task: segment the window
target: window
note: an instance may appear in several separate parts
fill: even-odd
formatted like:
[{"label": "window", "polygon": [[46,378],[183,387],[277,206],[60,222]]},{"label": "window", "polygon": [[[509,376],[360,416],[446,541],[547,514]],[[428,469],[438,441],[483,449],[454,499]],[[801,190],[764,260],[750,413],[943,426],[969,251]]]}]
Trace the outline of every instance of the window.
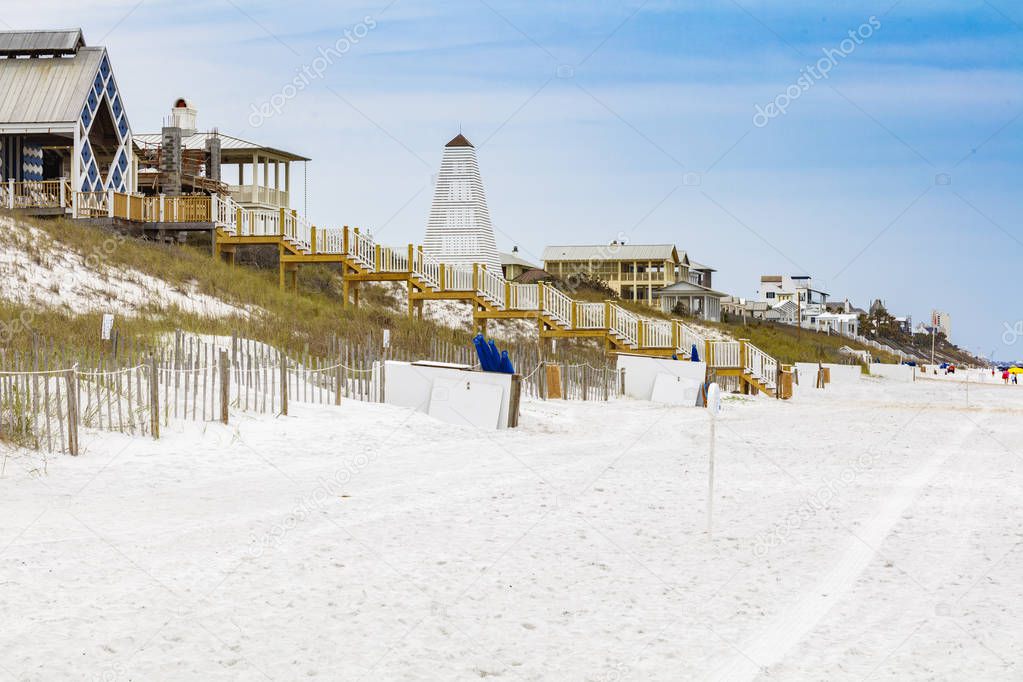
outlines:
[{"label": "window", "polygon": [[775,297],[775,292],[771,291],[767,291],[769,292],[766,292],[765,297],[768,299],[774,299]]}]

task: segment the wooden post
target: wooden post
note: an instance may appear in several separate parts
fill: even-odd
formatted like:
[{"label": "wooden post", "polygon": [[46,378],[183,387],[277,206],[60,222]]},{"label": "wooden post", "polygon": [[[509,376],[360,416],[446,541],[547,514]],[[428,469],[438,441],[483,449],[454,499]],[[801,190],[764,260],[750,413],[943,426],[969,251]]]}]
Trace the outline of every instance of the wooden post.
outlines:
[{"label": "wooden post", "polygon": [[522,383],[522,374],[513,374],[511,377],[507,428],[516,428],[518,425],[521,397]]},{"label": "wooden post", "polygon": [[442,262],[439,265],[439,291],[445,291],[445,266]]},{"label": "wooden post", "polygon": [[414,261],[415,249],[414,245],[410,243],[408,246],[408,257],[407,270],[410,275],[414,272]]},{"label": "wooden post", "polygon": [[283,350],[279,350],[279,361],[281,372],[281,413],[284,417],[288,415],[288,381],[287,358]]},{"label": "wooden post", "polygon": [[474,292],[479,290],[479,264],[473,262],[472,279],[472,284]]},{"label": "wooden post", "polygon": [[346,225],[343,226],[342,243],[342,254],[346,257],[349,253],[349,227]]},{"label": "wooden post", "polygon": [[159,399],[159,378],[157,372],[157,364],[155,355],[151,355],[149,359],[150,381],[150,423],[152,438],[159,439],[160,424]]},{"label": "wooden post", "polygon": [[228,354],[226,350],[221,350],[219,358],[220,403],[221,406],[220,415],[221,422],[225,425],[229,423],[230,376],[230,367],[228,363]]},{"label": "wooden post", "polygon": [[77,399],[78,395],[76,385],[77,379],[75,369],[70,369],[65,374],[65,379],[67,396],[68,422],[68,453],[76,457],[79,453],[78,440],[78,406]]},{"label": "wooden post", "polygon": [[380,272],[381,264],[381,246],[377,243],[374,250],[374,272]]},{"label": "wooden post", "polygon": [[279,236],[284,237],[286,233],[285,232],[286,210],[283,206],[279,210]]},{"label": "wooden post", "polygon": [[311,226],[310,249],[310,254],[317,254],[317,230],[316,226]]},{"label": "wooden post", "polygon": [[335,406],[341,406],[342,379],[342,367],[340,361],[340,355],[339,353],[337,365],[335,368]]}]

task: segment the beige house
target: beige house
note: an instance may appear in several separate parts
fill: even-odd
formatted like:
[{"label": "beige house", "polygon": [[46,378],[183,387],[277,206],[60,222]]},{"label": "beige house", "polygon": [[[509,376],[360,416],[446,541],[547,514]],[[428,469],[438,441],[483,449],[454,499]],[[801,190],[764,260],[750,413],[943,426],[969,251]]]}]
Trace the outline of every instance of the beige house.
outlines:
[{"label": "beige house", "polygon": [[499,252],[499,256],[501,263],[504,279],[511,281],[515,281],[526,272],[532,270],[536,270],[537,266],[527,261],[520,257],[518,247],[514,246],[511,253]]},{"label": "beige house", "polygon": [[544,270],[563,280],[584,274],[603,281],[624,300],[641,302],[653,306],[660,305],[654,292],[681,281],[690,281],[690,262],[685,252],[679,253],[675,246],[670,244],[636,245],[613,242],[607,245],[579,246],[548,246],[543,252]]}]

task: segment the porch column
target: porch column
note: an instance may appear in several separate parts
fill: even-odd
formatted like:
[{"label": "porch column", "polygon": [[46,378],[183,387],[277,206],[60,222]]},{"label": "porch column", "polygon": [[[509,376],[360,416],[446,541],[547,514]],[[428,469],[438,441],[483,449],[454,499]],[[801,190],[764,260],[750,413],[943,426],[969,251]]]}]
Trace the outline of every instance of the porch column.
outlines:
[{"label": "porch column", "polygon": [[259,163],[258,154],[254,152],[253,155],[253,163],[251,184],[253,197],[251,198],[255,200],[258,190],[258,175]]},{"label": "porch column", "polygon": [[280,190],[280,164],[278,160],[274,160],[274,190]]},{"label": "porch column", "polygon": [[290,161],[284,163],[285,175],[285,192],[290,193]]}]

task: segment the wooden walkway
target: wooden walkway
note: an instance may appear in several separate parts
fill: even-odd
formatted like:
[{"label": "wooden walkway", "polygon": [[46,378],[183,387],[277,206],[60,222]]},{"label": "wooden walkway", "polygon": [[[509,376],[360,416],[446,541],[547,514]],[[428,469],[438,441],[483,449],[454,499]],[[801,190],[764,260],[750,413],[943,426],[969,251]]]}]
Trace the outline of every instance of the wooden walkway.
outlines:
[{"label": "wooden walkway", "polygon": [[422,317],[424,300],[458,300],[471,305],[477,329],[485,333],[489,319],[523,319],[535,321],[540,338],[591,338],[600,341],[610,353],[622,352],[689,361],[694,347],[705,356],[709,370],[719,376],[735,376],[746,392],[762,392],[774,396],[786,368],[747,341],[730,342],[710,341],[682,321],[645,318],[612,301],[595,302],[576,300],[554,287],[543,283],[523,284],[505,280],[501,273],[488,271],[483,263],[470,266],[442,263],[423,251],[423,247],[410,244],[396,248],[378,244],[358,227],[317,228],[290,210],[244,209],[227,196],[147,197],[107,192],[69,194],[63,183],[41,184],[40,188],[0,187],[0,206],[30,209],[34,192],[40,202],[50,206],[68,206],[73,218],[110,217],[144,224],[207,223],[214,234],[214,254],[232,264],[237,247],[259,245],[278,248],[280,258],[279,285],[297,287],[297,269],[305,263],[333,263],[341,266],[344,304],[359,306],[360,286],[366,282],[401,282],[408,288],[408,315]]}]

